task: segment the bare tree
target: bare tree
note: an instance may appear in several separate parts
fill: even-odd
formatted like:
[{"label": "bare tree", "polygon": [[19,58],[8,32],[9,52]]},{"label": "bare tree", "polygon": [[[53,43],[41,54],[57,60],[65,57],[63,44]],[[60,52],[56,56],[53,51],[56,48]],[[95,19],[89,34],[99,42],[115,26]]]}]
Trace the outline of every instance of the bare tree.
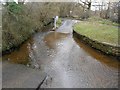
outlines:
[{"label": "bare tree", "polygon": [[82,4],[83,7],[83,4],[85,8],[86,6],[89,11],[91,8],[91,2],[92,4],[91,0],[85,0],[85,2],[81,0],[78,1]]}]

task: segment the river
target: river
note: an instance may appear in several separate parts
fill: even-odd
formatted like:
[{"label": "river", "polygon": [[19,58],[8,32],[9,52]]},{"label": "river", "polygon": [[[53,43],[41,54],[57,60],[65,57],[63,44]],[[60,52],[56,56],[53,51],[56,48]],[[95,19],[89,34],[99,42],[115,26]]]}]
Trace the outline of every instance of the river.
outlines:
[{"label": "river", "polygon": [[102,53],[86,45],[76,38],[77,37],[72,34],[72,27],[76,21],[72,20],[65,20],[62,26],[57,29],[56,32],[52,31],[48,31],[40,32],[36,34],[27,41],[21,45],[21,47],[17,50],[16,50],[11,53],[4,56],[3,59],[6,60],[11,63],[17,63],[24,64],[29,67],[36,68],[47,73],[47,77],[45,81],[42,85],[41,88],[117,88],[118,86],[118,68],[119,62],[116,58],[109,56],[105,55]]}]

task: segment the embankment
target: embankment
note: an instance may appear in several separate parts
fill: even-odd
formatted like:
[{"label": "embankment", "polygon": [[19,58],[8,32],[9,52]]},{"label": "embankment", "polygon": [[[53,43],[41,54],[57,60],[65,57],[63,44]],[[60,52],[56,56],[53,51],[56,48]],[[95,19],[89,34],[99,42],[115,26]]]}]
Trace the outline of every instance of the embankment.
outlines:
[{"label": "embankment", "polygon": [[76,31],[74,29],[73,33],[75,36],[85,43],[96,49],[101,51],[105,53],[106,54],[115,56],[120,57],[120,46],[116,46],[105,43],[100,42],[95,40],[93,40],[83,35],[82,35]]}]

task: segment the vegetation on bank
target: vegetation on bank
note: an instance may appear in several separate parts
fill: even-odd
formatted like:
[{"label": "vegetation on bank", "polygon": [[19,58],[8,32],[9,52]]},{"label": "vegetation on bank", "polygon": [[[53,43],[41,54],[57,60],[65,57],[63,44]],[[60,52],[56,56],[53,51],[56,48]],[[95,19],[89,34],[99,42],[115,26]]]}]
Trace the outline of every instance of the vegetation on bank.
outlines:
[{"label": "vegetation on bank", "polygon": [[[50,3],[46,2],[42,3],[35,2],[33,3],[27,2],[25,5],[24,2],[18,2],[18,4],[14,2],[6,2],[6,4],[5,5],[1,5],[3,6],[2,11],[2,51],[4,51],[8,50],[13,47],[15,47],[19,45],[23,42],[28,38],[35,32],[38,31],[42,31],[42,29],[43,27],[49,25],[52,20],[54,16],[58,15],[59,17],[63,17],[70,16],[70,10],[74,11],[82,9],[83,8],[79,6],[81,5],[75,6],[78,4],[74,3]],[[57,23],[57,26],[61,25],[61,19],[59,19]],[[79,14],[80,15],[79,13],[74,12],[75,14]]]},{"label": "vegetation on bank", "polygon": [[[23,4],[19,3],[21,4],[17,4],[14,2],[11,2],[7,3],[7,4],[3,6],[2,17],[3,17],[2,22],[2,51],[5,51],[10,49],[11,48],[15,47],[19,45],[30,37],[31,35],[32,34],[37,31],[41,31],[43,27],[43,26],[48,24],[52,21],[52,17],[58,14],[58,10],[57,10],[53,8],[49,8],[51,4],[41,3],[33,3],[35,4],[31,3]],[[51,12],[54,12],[54,14],[51,14]],[[36,5],[38,6],[35,6]]]},{"label": "vegetation on bank", "polygon": [[110,44],[114,45],[118,45],[118,24],[116,23],[110,22],[112,21],[101,19],[102,18],[97,18],[93,17],[95,18],[91,18],[87,21],[83,21],[79,23],[78,23],[74,26],[74,30],[81,34],[82,35],[83,35],[93,40],[95,40],[101,42]]},{"label": "vegetation on bank", "polygon": [[62,19],[60,17],[56,23],[56,26],[59,27],[62,23]]}]

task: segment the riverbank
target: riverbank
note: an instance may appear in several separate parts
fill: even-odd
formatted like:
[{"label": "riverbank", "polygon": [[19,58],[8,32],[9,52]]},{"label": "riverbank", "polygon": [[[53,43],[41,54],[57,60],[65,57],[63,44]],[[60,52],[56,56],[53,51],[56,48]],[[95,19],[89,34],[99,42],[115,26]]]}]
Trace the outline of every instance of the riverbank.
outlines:
[{"label": "riverbank", "polygon": [[87,20],[89,21],[81,21],[81,22],[76,24],[74,27],[74,35],[75,33],[77,37],[81,40],[88,44],[92,47],[101,51],[107,54],[116,56],[120,56],[120,50],[119,52],[120,46],[118,44],[118,27],[116,23],[113,23],[109,21],[101,19],[101,20],[96,21],[92,19]]},{"label": "riverbank", "polygon": [[[13,51],[21,46],[21,44],[22,44],[26,41],[32,36],[36,33],[39,32],[45,31],[48,30],[46,31],[52,30],[53,26],[53,22],[51,18],[51,21],[46,24],[42,26],[41,27],[41,28],[34,30],[29,30],[29,32],[27,32],[27,33],[23,31],[22,33],[24,33],[20,35],[21,37],[16,38],[14,42],[8,42],[11,44],[5,44],[4,42],[6,41],[3,40],[3,44],[4,44],[2,50],[2,55],[4,55]],[[63,21],[63,19],[59,18],[57,22],[56,23],[57,28],[60,27]],[[15,33],[18,34],[19,36],[19,33]],[[5,38],[5,36],[2,37]]]},{"label": "riverbank", "polygon": [[[59,11],[58,13],[59,6],[57,9],[53,9],[55,8],[51,6],[54,6],[53,3],[26,3],[26,4],[13,2],[6,3],[8,4],[6,5],[2,5],[2,32],[1,30],[2,36],[2,49],[0,53],[4,54],[4,53],[8,52],[7,53],[13,49],[18,47],[32,35],[37,32],[42,31],[43,28],[48,26],[48,24],[51,24],[51,20],[53,23],[53,17],[57,15],[60,16]],[[61,21],[59,20],[57,24],[59,25]],[[55,13],[50,13],[53,12]],[[37,4],[37,8],[36,6]]]},{"label": "riverbank", "polygon": [[[13,51],[16,49],[18,49],[21,45],[22,44],[26,41],[36,33],[39,32],[43,32],[41,31],[45,30],[43,31],[52,29],[51,23],[53,22],[51,22],[46,25],[41,27],[41,29],[35,30],[29,30],[29,32],[27,32],[27,33],[23,31],[22,33],[24,34],[19,35],[21,36],[17,38],[12,42],[11,43],[12,39],[9,43],[4,43],[5,41],[4,40],[6,39],[3,39],[2,43],[3,41],[2,51],[2,55],[4,55]],[[7,39],[4,35],[3,38],[5,38],[9,41],[8,39],[11,39],[9,38]],[[17,33],[15,34],[19,34],[21,33]]]}]

